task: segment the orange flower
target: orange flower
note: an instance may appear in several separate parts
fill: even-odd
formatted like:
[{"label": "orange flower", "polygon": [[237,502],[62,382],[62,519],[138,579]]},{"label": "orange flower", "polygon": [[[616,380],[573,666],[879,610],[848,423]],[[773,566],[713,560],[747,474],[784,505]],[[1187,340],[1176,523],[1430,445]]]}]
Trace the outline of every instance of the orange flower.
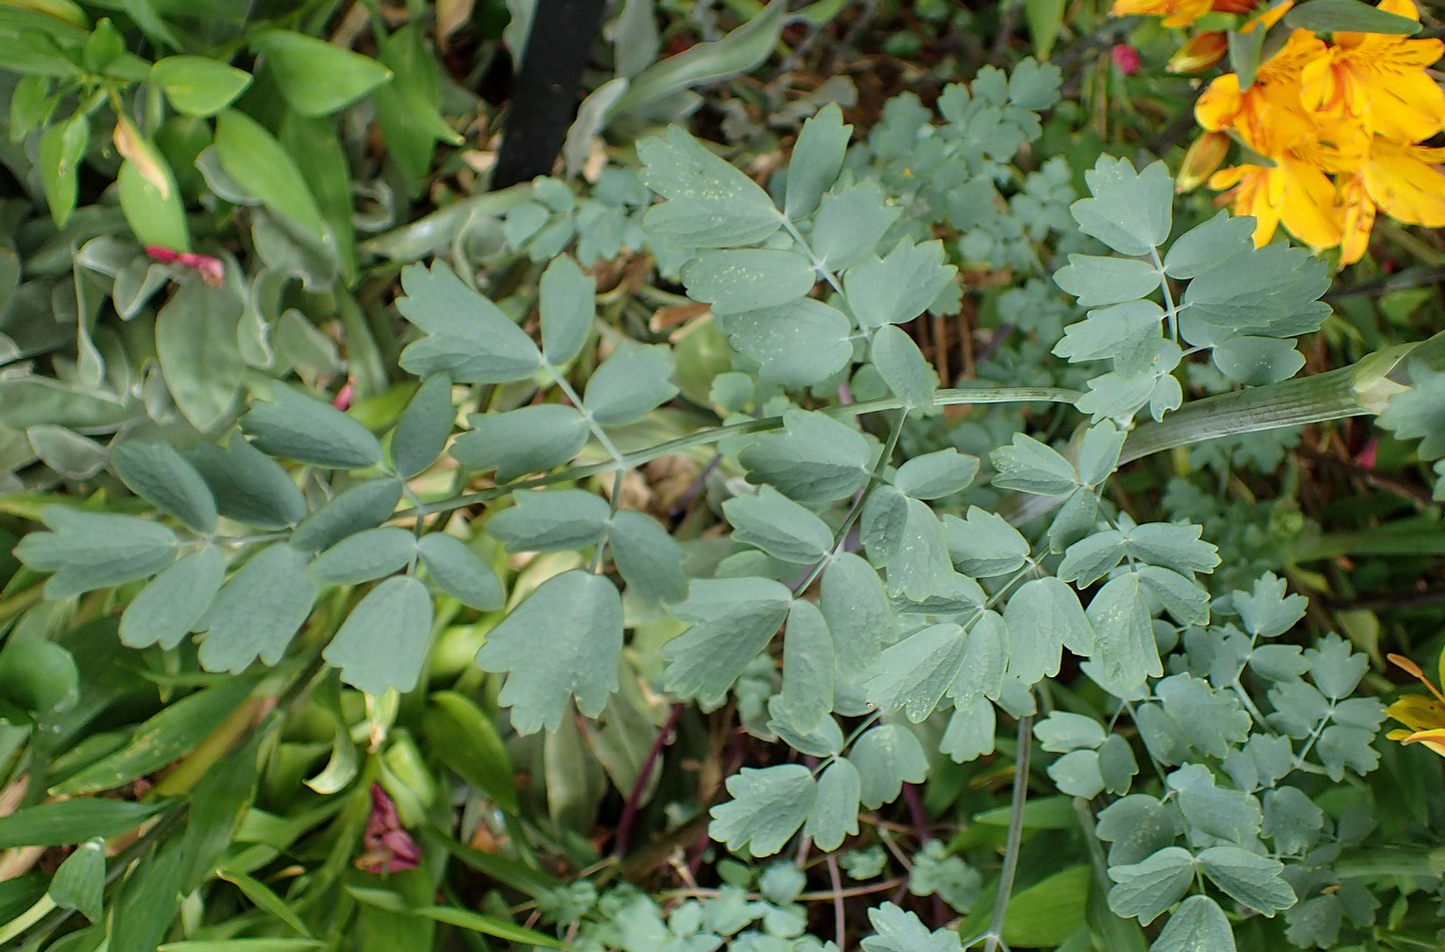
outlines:
[{"label": "orange flower", "polygon": [[[1388,738],[1406,744],[1421,743],[1437,754],[1445,757],[1445,697],[1437,687],[1425,678],[1420,668],[1412,661],[1399,655],[1391,654],[1387,657],[1393,663],[1421,681],[1433,696],[1411,695],[1400,698],[1385,710],[1388,716],[1408,726],[1408,730],[1397,729],[1388,733]],[[1442,655],[1440,677],[1445,682],[1445,655]]]},{"label": "orange flower", "polygon": [[1163,16],[1163,25],[1167,27],[1185,27],[1211,11],[1239,14],[1247,13],[1257,5],[1258,0],[1115,0],[1111,12],[1112,16],[1139,15]]},{"label": "orange flower", "polygon": [[1223,162],[1227,154],[1230,143],[1228,136],[1221,132],[1205,132],[1194,141],[1186,152],[1178,175],[1175,182],[1176,190],[1181,193],[1191,191],[1210,178]]},{"label": "orange flower", "polygon": [[1276,164],[1272,169],[1248,163],[1214,173],[1209,182],[1210,187],[1219,190],[1235,188],[1222,198],[1231,202],[1235,214],[1254,216],[1257,222],[1254,237],[1256,246],[1267,244],[1280,223],[1300,241],[1317,249],[1337,246],[1342,238],[1335,187],[1319,166],[1292,155],[1275,158]]},{"label": "orange flower", "polygon": [[1174,74],[1200,72],[1213,66],[1222,59],[1227,50],[1228,45],[1226,33],[1217,31],[1206,31],[1195,35],[1175,52],[1166,66],[1167,71]]}]

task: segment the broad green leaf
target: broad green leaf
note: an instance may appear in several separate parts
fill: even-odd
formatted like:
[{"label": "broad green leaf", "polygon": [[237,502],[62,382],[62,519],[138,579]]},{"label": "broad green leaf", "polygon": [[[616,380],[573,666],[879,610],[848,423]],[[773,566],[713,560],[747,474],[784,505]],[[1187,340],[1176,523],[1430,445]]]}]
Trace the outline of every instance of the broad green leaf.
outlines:
[{"label": "broad green leaf", "polygon": [[1236,952],[1234,936],[1226,915],[1216,902],[1207,896],[1195,895],[1184,900],[1174,912],[1150,948],[1150,952]]},{"label": "broad green leaf", "polygon": [[966,763],[993,752],[995,745],[996,715],[993,704],[985,699],[980,699],[965,708],[955,708],[939,746],[940,751],[946,754],[957,763]]},{"label": "broad green leaf", "polygon": [[17,707],[25,716],[12,718],[16,726],[27,726],[26,721],[35,720],[47,724],[54,720],[55,715],[74,706],[79,698],[79,673],[75,658],[60,644],[40,638],[11,638],[0,653],[0,705]]},{"label": "broad green leaf", "polygon": [[1282,381],[1291,378],[1304,366],[1305,358],[1295,347],[1292,341],[1261,337],[1242,336],[1230,338],[1212,349],[1212,358],[1216,366],[1229,379],[1250,386],[1258,386]]},{"label": "broad green leaf", "polygon": [[1277,243],[1234,257],[1227,266],[1206,271],[1191,281],[1183,296],[1180,324],[1181,336],[1190,344],[1211,347],[1241,333],[1284,338],[1316,330],[1330,313],[1330,306],[1317,299],[1330,287],[1326,263],[1302,250]]},{"label": "broad green leaf", "polygon": [[1076,655],[1089,656],[1095,649],[1095,632],[1073,589],[1056,578],[1046,577],[1026,582],[1011,596],[1003,614],[1010,633],[1008,671],[1028,685],[1057,674],[1061,663],[1061,648],[1066,647]]},{"label": "broad green leaf", "polygon": [[782,623],[793,602],[792,593],[779,582],[761,578],[693,580],[687,600],[671,608],[671,615],[694,625],[662,648],[668,663],[664,679],[667,691],[680,696],[697,698],[707,710],[720,706],[732,684],[766,647]]},{"label": "broad green leaf", "polygon": [[274,460],[259,451],[239,434],[234,434],[224,448],[208,443],[199,444],[187,457],[213,493],[220,515],[263,529],[278,530],[298,524],[305,515],[305,504],[298,488],[284,469]]},{"label": "broad green leaf", "polygon": [[612,516],[607,531],[611,554],[618,571],[627,583],[629,590],[650,602],[672,603],[685,599],[688,589],[688,581],[684,567],[685,557],[682,549],[667,531],[653,519],[639,512],[623,510]]},{"label": "broad green leaf", "polygon": [[231,717],[250,694],[256,683],[255,678],[231,678],[172,702],[136,728],[125,746],[73,775],[49,790],[52,795],[75,795],[113,789],[163,768],[194,748]]},{"label": "broad green leaf", "polygon": [[1134,794],[1124,797],[1100,811],[1096,831],[1100,839],[1111,843],[1108,859],[1110,865],[1115,867],[1139,862],[1163,848],[1172,845],[1183,829],[1179,811],[1171,804],[1166,804],[1151,796]]},{"label": "broad green leaf", "polygon": [[896,799],[901,791],[903,783],[922,783],[928,776],[928,758],[916,736],[904,726],[896,724],[885,724],[869,729],[854,743],[849,756],[860,775],[861,781],[860,799],[864,807],[871,810]]},{"label": "broad green leaf", "polygon": [[1142,925],[1147,925],[1174,905],[1188,890],[1195,877],[1195,857],[1186,850],[1178,847],[1167,847],[1136,864],[1110,867],[1108,871],[1115,884],[1109,891],[1108,900],[1109,907],[1117,916],[1138,919]]},{"label": "broad green leaf", "polygon": [[1135,571],[1148,594],[1177,622],[1183,625],[1206,625],[1210,617],[1208,592],[1193,580],[1170,570],[1141,564]]},{"label": "broad green leaf", "polygon": [[874,366],[884,381],[907,409],[932,407],[938,382],[937,375],[912,338],[895,325],[886,325],[874,334],[870,352]]},{"label": "broad green leaf", "polygon": [[[756,244],[780,229],[782,217],[764,190],[735,167],[713,153],[678,126],[670,126],[665,137],[650,137],[638,143],[637,150],[644,167],[638,174],[643,184],[669,201],[648,208],[643,220],[644,229],[654,238],[674,247],[728,247]],[[618,104],[618,109],[639,91],[636,83]]]},{"label": "broad green leaf", "polygon": [[165,157],[154,143],[143,138],[129,120],[122,117],[118,121],[113,138],[118,151],[123,158],[117,177],[117,193],[125,219],[142,245],[162,247],[178,251],[188,251],[191,246],[184,205],[175,177]]},{"label": "broad green leaf", "polygon": [[325,551],[305,568],[308,578],[321,583],[341,585],[352,585],[374,580],[403,569],[416,558],[418,551],[418,538],[409,530],[394,526],[368,529],[350,536]]},{"label": "broad green leaf", "polygon": [[512,709],[512,723],[520,733],[529,734],[543,728],[556,731],[571,699],[575,699],[578,710],[590,718],[599,715],[618,683],[618,664],[623,642],[622,605],[617,589],[609,579],[580,570],[572,570],[547,580],[493,630],[475,659],[484,670],[509,674],[497,702]]},{"label": "broad green leaf", "polygon": [[[990,577],[1008,574],[1021,568],[1029,556],[1030,548],[1028,541],[1002,517],[977,506],[971,506],[963,519],[948,514],[943,517],[944,535],[950,559],[959,572],[972,577]],[[921,457],[905,464],[904,468],[910,465]]]},{"label": "broad green leaf", "polygon": [[887,712],[902,710],[909,720],[918,723],[929,717],[962,670],[967,644],[962,628],[958,624],[944,623],[928,627],[883,650],[878,672],[864,684],[868,702]]},{"label": "broad green leaf", "polygon": [[821,196],[831,188],[840,172],[853,127],[843,123],[841,110],[837,104],[830,103],[804,122],[791,154],[786,174],[785,213],[794,222],[809,215],[817,208]]},{"label": "broad green leaf", "polygon": [[1048,774],[1061,794],[1090,800],[1103,792],[1105,785],[1101,771],[1098,752],[1091,750],[1076,750],[1065,755],[1048,767]]},{"label": "broad green leaf", "polygon": [[1220,846],[1207,849],[1199,854],[1198,861],[1204,875],[1223,891],[1242,904],[1270,917],[1296,904],[1297,898],[1289,883],[1281,875],[1284,867],[1280,861],[1231,846]]},{"label": "broad green leaf", "polygon": [[808,258],[793,251],[762,249],[738,249],[705,252],[682,267],[681,276],[690,298],[710,304],[713,314],[726,315],[785,305],[807,295],[819,276]]},{"label": "broad green leaf", "polygon": [[1078,299],[1078,304],[1084,307],[1095,307],[1133,301],[1145,297],[1159,288],[1161,276],[1152,264],[1144,260],[1071,254],[1068,265],[1055,273],[1054,280],[1062,290]]},{"label": "broad green leaf", "polygon": [[1157,677],[1163,674],[1149,611],[1138,577],[1131,572],[1111,580],[1096,594],[1088,607],[1087,616],[1095,634],[1095,648],[1090,665],[1096,667],[1109,689],[1130,689],[1143,684],[1147,677]]},{"label": "broad green leaf", "polygon": [[1390,12],[1359,0],[1311,0],[1285,14],[1285,24],[1294,29],[1304,29],[1321,33],[1345,31],[1371,34],[1412,35],[1420,31],[1421,25],[1417,19]]},{"label": "broad green leaf", "polygon": [[784,635],[782,690],[782,709],[796,730],[803,733],[811,732],[820,721],[834,709],[835,656],[832,638],[823,615],[816,605],[806,600],[795,600],[789,612]]},{"label": "broad green leaf", "polygon": [[38,571],[55,573],[45,586],[46,598],[55,601],[96,589],[105,588],[154,574],[171,563],[176,557],[178,540],[170,529],[160,523],[129,516],[84,511],[55,504],[41,508],[40,517],[52,531],[29,533],[15,549],[15,555],[29,567]]},{"label": "broad green leaf", "polygon": [[1250,794],[1217,786],[1215,777],[1207,767],[1197,764],[1186,764],[1167,776],[1167,786],[1173,791],[1191,837],[1212,837],[1239,844],[1247,844],[1260,834],[1262,811],[1258,800]]},{"label": "broad green leaf", "polygon": [[252,50],[262,57],[266,67],[274,74],[276,85],[289,105],[302,116],[326,116],[346,107],[392,78],[391,72],[379,62],[320,39],[287,30],[270,29],[251,33],[248,39]]},{"label": "broad green leaf", "polygon": [[1055,345],[1051,353],[1075,363],[1096,360],[1111,359],[1115,369],[1120,375],[1131,378],[1152,371],[1163,340],[1161,326],[1165,313],[1159,305],[1150,300],[1137,300],[1089,311],[1085,320],[1068,326],[1063,337]]},{"label": "broad green leaf", "polygon": [[505,598],[501,585],[491,567],[461,541],[442,532],[431,532],[423,536],[417,544],[417,552],[431,579],[442,591],[468,606],[483,611],[494,611],[503,607]]},{"label": "broad green leaf", "polygon": [[1033,49],[1041,56],[1047,57],[1054,47],[1063,22],[1066,4],[1061,0],[1024,0],[1024,15]]},{"label": "broad green leaf", "polygon": [[552,491],[518,492],[514,495],[515,506],[493,515],[486,523],[487,532],[506,545],[509,551],[550,551],[571,550],[598,543],[605,536],[611,512],[609,505],[599,496],[582,490],[564,489]]},{"label": "broad green leaf", "polygon": [[387,153],[404,177],[407,189],[413,197],[420,193],[430,170],[437,142],[461,145],[462,139],[440,114],[441,92],[439,63],[430,49],[423,24],[412,20],[387,36],[376,35],[379,59],[393,74],[393,80],[375,89],[373,102]]},{"label": "broad green leaf", "polygon": [[585,411],[596,423],[606,426],[637,422],[660,405],[675,397],[679,390],[670,380],[673,370],[672,351],[664,345],[619,347],[589,378],[583,402]]},{"label": "broad green leaf", "polygon": [[849,308],[864,328],[907,323],[925,311],[953,281],[957,272],[955,266],[944,264],[944,250],[941,242],[935,240],[915,245],[912,240],[904,238],[883,258],[870,256],[847,272],[844,285]]},{"label": "broad green leaf", "polygon": [[104,840],[96,837],[78,845],[54,873],[47,895],[59,908],[76,910],[92,922],[100,922],[103,910],[103,890],[105,882],[105,863]]},{"label": "broad green leaf", "polygon": [[1057,577],[1062,581],[1075,583],[1081,589],[1089,586],[1107,574],[1122,561],[1129,549],[1125,535],[1116,529],[1107,529],[1086,537],[1070,546],[1065,552],[1056,572]]},{"label": "broad green leaf", "polygon": [[880,658],[884,644],[894,642],[897,632],[897,621],[889,605],[882,584],[875,569],[855,553],[842,552],[833,557],[822,576],[819,605],[833,638],[838,678],[843,681],[856,683],[870,674]]},{"label": "broad green leaf", "polygon": [[317,594],[317,585],[305,572],[311,557],[284,543],[275,543],[255,555],[224,585],[196,628],[207,633],[200,646],[199,659],[205,670],[240,673],[258,657],[264,664],[273,665],[279,661],[296,632],[309,615]]},{"label": "broad green leaf", "polygon": [[765,857],[780,851],[808,818],[816,797],[816,783],[807,768],[799,764],[786,764],[761,769],[745,768],[727,779],[726,788],[732,800],[711,808],[710,836],[735,851],[746,848],[752,856]]},{"label": "broad green leaf", "polygon": [[1188,279],[1218,267],[1253,249],[1254,223],[1247,217],[1235,217],[1221,210],[1216,216],[1189,230],[1173,242],[1163,262],[1166,273],[1175,279]]},{"label": "broad green leaf", "polygon": [[[1093,884],[1093,872],[1087,864],[1080,863],[1068,866],[1013,894],[1006,912],[1003,929],[1005,939],[1012,948],[1064,948],[1073,936],[1087,934],[1089,897]],[[1112,952],[1125,952],[1125,945],[1105,945]]]},{"label": "broad green leaf", "polygon": [[156,346],[164,381],[179,410],[192,425],[205,432],[230,419],[246,366],[238,341],[238,327],[245,304],[239,283],[232,281],[221,287],[211,287],[193,276],[180,282],[179,288],[159,312],[155,324]]},{"label": "broad green leaf", "polygon": [[1147,256],[1167,240],[1172,222],[1173,182],[1163,162],[1155,162],[1137,174],[1128,159],[1117,159],[1106,155],[1100,157],[1093,169],[1084,173],[1092,197],[1073,202],[1070,211],[1084,233],[1098,239],[1122,254],[1133,256]]},{"label": "broad green leaf", "polygon": [[653,64],[633,79],[628,92],[607,115],[612,116],[639,110],[696,85],[748,73],[762,63],[776,47],[787,16],[787,10],[776,10],[770,5],[750,17],[744,24],[717,40],[695,44],[683,52]]},{"label": "broad green leaf", "polygon": [[901,594],[916,600],[929,598],[944,590],[955,575],[949,556],[942,523],[927,505],[919,500],[906,499],[907,511],[902,542],[895,557],[889,562],[887,569],[887,588],[891,596]]},{"label": "broad green leaf", "polygon": [[948,691],[957,706],[969,707],[982,696],[995,701],[1000,697],[1007,663],[1009,634],[1003,618],[994,610],[984,610],[968,630],[962,667]]},{"label": "broad green leaf", "polygon": [[1236,591],[1232,597],[1234,608],[1239,614],[1245,630],[1256,637],[1265,639],[1277,637],[1292,628],[1304,615],[1308,606],[1308,599],[1298,594],[1286,595],[1286,582],[1272,573],[1267,573],[1255,581],[1250,592]]},{"label": "broad green leaf", "polygon": [[1060,496],[1072,493],[1079,484],[1074,468],[1063,456],[1048,446],[1022,433],[1015,433],[1011,445],[997,448],[989,455],[996,472],[992,482],[994,486],[1037,495]]},{"label": "broad green leaf", "polygon": [[79,170],[89,145],[90,128],[87,116],[80,111],[63,122],[53,124],[42,134],[39,144],[38,163],[43,188],[55,225],[64,228],[76,206]]},{"label": "broad green leaf", "polygon": [[211,544],[184,556],[151,581],[131,602],[122,614],[119,627],[120,641],[128,647],[141,648],[156,644],[167,650],[174,649],[197,624],[219,591],[225,572],[225,562],[220,550]]},{"label": "broad green leaf", "polygon": [[200,474],[169,444],[129,441],[115,445],[110,452],[110,461],[113,469],[127,487],[198,533],[207,534],[215,531],[217,512],[215,500]]},{"label": "broad green leaf", "polygon": [[1220,563],[1218,549],[1212,544],[1201,540],[1202,528],[1196,525],[1183,525],[1171,523],[1145,523],[1129,529],[1126,535],[1129,551],[1135,557],[1150,564],[1163,566],[1192,577],[1194,573],[1211,573]]},{"label": "broad green leaf", "polygon": [[444,448],[455,423],[456,412],[451,401],[451,380],[444,374],[435,374],[427,377],[414,395],[396,424],[390,443],[391,461],[399,476],[408,479],[420,474],[435,462]]},{"label": "broad green leaf", "polygon": [[890,902],[868,910],[869,920],[877,934],[862,940],[862,948],[867,952],[959,952],[962,946],[958,933],[950,928],[940,928],[930,933],[915,913],[905,911]]},{"label": "broad green leaf", "polygon": [[812,838],[815,846],[826,852],[836,850],[848,836],[856,834],[859,830],[858,817],[861,789],[861,778],[855,766],[845,757],[838,757],[817,778],[815,796],[804,827],[804,834]]},{"label": "broad green leaf", "polygon": [[402,485],[397,479],[378,479],[361,482],[345,490],[306,517],[297,527],[290,541],[293,546],[302,551],[314,552],[329,548],[344,539],[359,532],[377,527],[392,516],[401,497]]},{"label": "broad green leaf", "polygon": [[1092,717],[1065,711],[1056,710],[1038,722],[1035,728],[1035,735],[1044,751],[1055,753],[1065,753],[1080,749],[1092,750],[1101,746],[1108,736],[1103,725]]},{"label": "broad green leaf", "polygon": [[829,502],[851,496],[865,484],[870,476],[868,443],[856,430],[821,413],[789,409],[783,414],[784,430],[782,434],[762,434],[739,457],[750,473],[750,481],[769,484],[793,499],[805,503]]},{"label": "broad green leaf", "polygon": [[583,273],[570,256],[563,255],[556,257],[543,273],[539,288],[539,306],[543,347],[547,361],[558,368],[578,357],[590,333],[595,315],[596,281]]},{"label": "broad green leaf", "polygon": [[214,115],[228,106],[246,90],[252,78],[248,73],[204,56],[179,55],[164,58],[155,62],[150,70],[150,81],[161,88],[173,108],[184,115],[202,117]]},{"label": "broad green leaf", "polygon": [[586,420],[575,408],[559,404],[539,404],[501,413],[473,414],[467,417],[473,431],[460,435],[453,443],[449,452],[468,471],[496,470],[497,481],[506,482],[529,473],[548,470],[573,460],[587,442],[589,432]]},{"label": "broad green leaf", "polygon": [[1129,742],[1119,735],[1112,733],[1098,751],[1098,765],[1105,790],[1117,796],[1127,794],[1132,784],[1132,780],[1139,772],[1138,763]]},{"label": "broad green leaf", "polygon": [[487,794],[505,810],[516,814],[518,803],[511,760],[492,720],[466,696],[453,691],[439,691],[431,694],[428,707],[422,718],[422,729],[430,747],[444,763],[468,783]]},{"label": "broad green leaf", "polygon": [[322,241],[327,241],[326,228],[318,205],[300,169],[274,136],[252,118],[234,109],[227,109],[219,113],[216,122],[215,146],[222,168],[241,189],[258,200],[276,215],[292,220]]},{"label": "broad green leaf", "polygon": [[887,567],[898,555],[902,549],[906,538],[909,515],[908,498],[892,484],[880,484],[870,491],[864,501],[859,524],[859,539],[866,550],[870,563],[880,568]]},{"label": "broad green leaf", "polygon": [[364,426],[331,405],[299,393],[290,387],[278,383],[272,385],[273,402],[255,402],[240,422],[243,430],[257,448],[268,455],[334,469],[360,469],[377,465],[383,460],[380,444]]},{"label": "broad green leaf", "polygon": [[131,832],[147,819],[170,808],[173,804],[164,800],[152,800],[144,803],[119,800],[81,797],[39,804],[22,808],[0,818],[0,849],[27,846],[66,846],[85,842],[94,837],[114,837]]},{"label": "broad green leaf", "polygon": [[916,499],[932,500],[942,498],[963,491],[971,484],[978,471],[980,461],[975,457],[950,448],[913,457],[899,467],[892,481],[898,490]]},{"label": "broad green leaf", "polygon": [[1078,468],[1082,482],[1087,486],[1096,486],[1101,484],[1116,470],[1123,445],[1128,433],[1120,430],[1110,421],[1104,421],[1086,430],[1079,449]]},{"label": "broad green leaf", "polygon": [[766,381],[788,387],[808,386],[826,379],[847,366],[853,356],[852,325],[843,313],[830,305],[810,298],[800,298],[790,303],[727,315],[718,320],[734,350],[760,363],[759,376]]},{"label": "broad green leaf", "polygon": [[795,563],[812,564],[826,558],[833,549],[833,534],[826,523],[809,510],[768,486],[763,486],[757,493],[734,497],[723,504],[724,513],[734,528],[733,540],[758,547],[776,558]]},{"label": "broad green leaf", "polygon": [[835,274],[860,263],[873,254],[880,240],[901,214],[901,207],[888,204],[880,186],[874,181],[862,181],[824,195],[814,218],[811,245],[822,266]]},{"label": "broad green leaf", "polygon": [[384,580],[367,593],[350,613],[323,653],[323,659],[341,670],[342,680],[371,695],[382,695],[390,688],[404,694],[417,686],[430,642],[433,612],[431,598],[423,584],[411,576],[395,576]]}]

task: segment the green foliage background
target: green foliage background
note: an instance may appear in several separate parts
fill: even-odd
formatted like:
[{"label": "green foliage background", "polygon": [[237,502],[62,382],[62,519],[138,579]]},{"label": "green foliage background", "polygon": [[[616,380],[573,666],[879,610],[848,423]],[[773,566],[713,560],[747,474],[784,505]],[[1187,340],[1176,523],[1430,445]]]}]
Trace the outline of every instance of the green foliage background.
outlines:
[{"label": "green foliage background", "polygon": [[[612,9],[555,177],[486,192],[494,107],[475,94],[502,47],[523,51],[530,3],[259,4],[244,17],[222,4],[0,2],[6,137],[0,157],[15,193],[0,203],[0,533],[14,555],[0,564],[0,940],[18,949],[113,952],[411,948],[933,952],[963,949],[1145,950],[1439,948],[1441,761],[1383,739],[1391,650],[1424,662],[1440,652],[1445,353],[1433,236],[1394,232],[1347,272],[1282,240],[1256,250],[1250,222],[1175,195],[1168,118],[1188,114],[1188,81],[1158,78],[1170,45],[1156,25],[1107,21],[1103,7],[736,3],[724,10],[628,0]],[[903,93],[832,65],[860,53],[922,81]],[[1131,79],[1107,53],[1128,30],[1147,67]]]}]

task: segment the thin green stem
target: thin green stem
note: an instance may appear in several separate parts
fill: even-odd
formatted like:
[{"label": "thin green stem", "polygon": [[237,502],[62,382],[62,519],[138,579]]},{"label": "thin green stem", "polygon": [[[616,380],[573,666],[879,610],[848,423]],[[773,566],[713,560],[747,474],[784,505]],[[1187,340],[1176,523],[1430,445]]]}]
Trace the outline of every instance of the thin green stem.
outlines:
[{"label": "thin green stem", "polygon": [[1019,720],[1017,735],[1017,752],[1009,828],[1007,833],[1003,865],[993,911],[983,948],[985,952],[996,952],[1002,942],[1002,931],[1017,869],[1027,795],[1030,756],[1032,741],[1032,716],[1027,715]]},{"label": "thin green stem", "polygon": [[1178,308],[1174,302],[1171,288],[1161,259],[1156,248],[1151,248],[1150,252],[1156,269],[1159,274],[1161,290],[1166,307],[1166,316],[1171,337],[1176,343],[1178,339]]}]

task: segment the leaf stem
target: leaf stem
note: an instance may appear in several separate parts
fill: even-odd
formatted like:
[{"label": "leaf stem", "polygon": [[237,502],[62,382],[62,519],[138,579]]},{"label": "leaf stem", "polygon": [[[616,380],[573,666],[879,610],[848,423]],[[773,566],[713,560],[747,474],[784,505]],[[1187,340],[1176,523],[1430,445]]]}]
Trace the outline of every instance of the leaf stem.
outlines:
[{"label": "leaf stem", "polygon": [[1019,720],[1017,732],[1017,751],[1010,819],[998,892],[983,948],[985,952],[996,952],[1002,941],[1002,931],[1017,869],[1027,795],[1030,756],[1032,740],[1032,715],[1026,715]]}]

